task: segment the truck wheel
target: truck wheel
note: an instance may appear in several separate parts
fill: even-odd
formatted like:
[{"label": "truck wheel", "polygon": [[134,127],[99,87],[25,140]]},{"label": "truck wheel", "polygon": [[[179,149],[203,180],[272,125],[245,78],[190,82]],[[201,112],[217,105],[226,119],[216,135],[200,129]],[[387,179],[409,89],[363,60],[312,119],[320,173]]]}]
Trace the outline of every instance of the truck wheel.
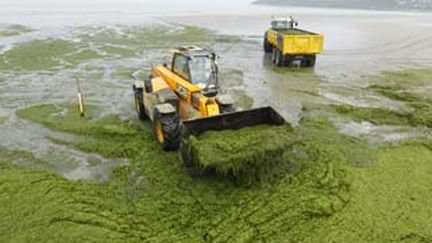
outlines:
[{"label": "truck wheel", "polygon": [[145,109],[143,101],[143,89],[141,88],[136,88],[135,87],[134,92],[135,108],[139,119],[144,120],[148,117],[147,116],[145,112]]},{"label": "truck wheel", "polygon": [[173,151],[178,149],[180,144],[180,126],[179,119],[177,114],[161,115],[158,114],[154,120],[154,124],[155,134],[158,141],[162,145],[163,150],[168,151]]},{"label": "truck wheel", "polygon": [[275,64],[277,64],[275,65],[279,67],[284,66],[285,62],[284,57],[281,51],[277,50],[276,53]]},{"label": "truck wheel", "polygon": [[275,65],[276,61],[276,56],[277,48],[273,48],[272,51],[272,61]]},{"label": "truck wheel", "polygon": [[264,38],[264,51],[265,53],[269,53],[272,52],[272,48],[273,49],[271,45],[268,41],[267,38]]},{"label": "truck wheel", "polygon": [[316,55],[312,55],[309,60],[309,67],[314,67],[316,63]]},{"label": "truck wheel", "polygon": [[305,67],[314,67],[316,62],[316,55],[309,55],[311,56],[307,56],[307,58],[304,58],[306,59],[302,61],[302,66]]}]

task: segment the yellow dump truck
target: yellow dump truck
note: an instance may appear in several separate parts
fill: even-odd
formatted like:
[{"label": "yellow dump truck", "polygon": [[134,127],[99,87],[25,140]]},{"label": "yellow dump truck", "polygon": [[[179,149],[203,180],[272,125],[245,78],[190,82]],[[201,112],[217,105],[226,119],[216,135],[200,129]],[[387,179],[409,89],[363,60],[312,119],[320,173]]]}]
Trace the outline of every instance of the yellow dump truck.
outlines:
[{"label": "yellow dump truck", "polygon": [[288,19],[274,19],[271,24],[271,28],[265,33],[264,42],[264,51],[267,53],[272,53],[272,60],[275,65],[280,67],[293,65],[297,62],[301,67],[313,67],[316,62],[316,55],[322,53],[323,49],[324,38],[323,35],[318,34],[296,28],[299,24],[291,17]]}]

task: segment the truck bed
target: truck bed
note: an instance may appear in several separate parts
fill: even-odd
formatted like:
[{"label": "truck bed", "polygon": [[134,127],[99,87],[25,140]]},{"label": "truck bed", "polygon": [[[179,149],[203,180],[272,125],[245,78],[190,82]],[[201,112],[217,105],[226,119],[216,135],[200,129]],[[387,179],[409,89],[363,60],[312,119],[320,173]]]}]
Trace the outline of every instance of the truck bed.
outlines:
[{"label": "truck bed", "polygon": [[324,38],[322,35],[311,32],[305,30],[299,29],[293,28],[295,29],[287,29],[281,30],[269,29],[266,36],[267,40],[271,46],[278,49],[284,55],[314,55],[322,53],[323,47]]},{"label": "truck bed", "polygon": [[297,29],[286,29],[284,30],[277,30],[276,29],[277,33],[285,35],[318,35],[316,34],[305,30]]}]

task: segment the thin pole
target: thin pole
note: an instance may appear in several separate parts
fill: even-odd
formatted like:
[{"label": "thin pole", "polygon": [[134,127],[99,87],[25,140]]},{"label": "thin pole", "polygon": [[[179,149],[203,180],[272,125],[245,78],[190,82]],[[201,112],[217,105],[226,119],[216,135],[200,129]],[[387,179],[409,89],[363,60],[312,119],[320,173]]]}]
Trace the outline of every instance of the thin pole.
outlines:
[{"label": "thin pole", "polygon": [[78,106],[78,110],[80,114],[81,117],[85,117],[84,99],[84,96],[81,87],[80,82],[78,78],[75,78],[77,86],[77,90]]}]

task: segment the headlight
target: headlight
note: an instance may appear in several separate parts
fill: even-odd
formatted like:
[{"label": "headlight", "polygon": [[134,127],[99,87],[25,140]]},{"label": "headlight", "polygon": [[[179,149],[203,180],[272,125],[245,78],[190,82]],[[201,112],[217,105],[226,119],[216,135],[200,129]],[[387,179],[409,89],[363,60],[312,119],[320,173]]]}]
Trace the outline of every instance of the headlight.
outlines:
[{"label": "headlight", "polygon": [[205,89],[206,88],[206,84],[202,83],[198,83],[196,86],[201,89]]}]

